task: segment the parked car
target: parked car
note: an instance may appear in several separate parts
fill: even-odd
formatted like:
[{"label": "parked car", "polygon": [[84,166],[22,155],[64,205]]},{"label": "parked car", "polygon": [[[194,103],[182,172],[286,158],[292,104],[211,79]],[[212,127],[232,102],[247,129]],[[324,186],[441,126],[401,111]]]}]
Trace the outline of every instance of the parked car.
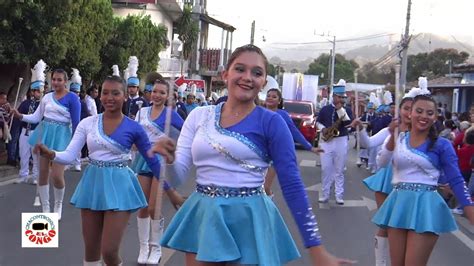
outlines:
[{"label": "parked car", "polygon": [[296,127],[300,130],[302,134],[305,138],[307,140],[315,146],[317,146],[318,134],[316,124],[316,118],[317,116],[315,107],[313,102],[309,101],[302,101],[284,100],[284,109],[288,112],[294,123]]}]

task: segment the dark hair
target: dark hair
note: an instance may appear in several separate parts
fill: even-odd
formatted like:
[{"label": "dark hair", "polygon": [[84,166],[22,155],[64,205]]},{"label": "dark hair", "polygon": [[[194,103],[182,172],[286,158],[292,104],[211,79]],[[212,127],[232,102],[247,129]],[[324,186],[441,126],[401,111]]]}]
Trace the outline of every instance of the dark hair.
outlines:
[{"label": "dark hair", "polygon": [[167,95],[170,88],[169,82],[166,81],[166,80],[159,78],[154,81],[154,85],[164,85],[167,89]]},{"label": "dark hair", "polygon": [[466,131],[465,136],[464,142],[467,144],[472,145],[474,144],[474,129],[471,129]]},{"label": "dark hair", "polygon": [[88,88],[86,92],[86,94],[90,96],[91,93],[95,90],[97,90],[95,86],[92,86]]},{"label": "dark hair", "polygon": [[464,112],[462,113],[458,116],[458,120],[461,122],[464,121],[470,121],[470,113],[468,112]]},{"label": "dark hair", "polygon": [[0,94],[0,96],[5,95],[7,95],[5,92],[1,91]]},{"label": "dark hair", "polygon": [[276,92],[280,100],[279,104],[278,105],[278,109],[283,109],[284,104],[284,100],[282,96],[282,94],[280,90],[275,88],[274,88],[267,90],[267,95],[271,92]]},{"label": "dark hair", "polygon": [[111,75],[113,76],[107,76],[104,81],[103,83],[108,82],[115,82],[121,84],[121,89],[124,94],[126,93],[126,89],[125,82],[120,76]]},{"label": "dark hair", "polygon": [[52,77],[55,73],[62,74],[64,78],[65,81],[68,81],[68,76],[67,72],[63,69],[62,68],[58,68],[58,69],[53,70],[51,76]]},{"label": "dark hair", "polygon": [[413,102],[414,99],[411,97],[406,97],[402,99],[399,105],[399,108],[401,108],[406,102],[411,101]]},{"label": "dark hair", "polygon": [[227,72],[230,68],[230,67],[237,57],[239,57],[242,53],[247,52],[254,52],[258,54],[263,58],[264,61],[265,77],[268,72],[267,66],[268,64],[268,60],[264,54],[259,47],[256,46],[251,44],[247,44],[247,45],[242,46],[235,49],[232,53],[227,62],[227,64],[225,69]]},{"label": "dark hair", "polygon": [[450,111],[446,111],[445,109],[445,117],[447,120],[451,120],[452,118],[452,113]]},{"label": "dark hair", "polygon": [[[430,143],[428,149],[429,150],[431,150],[434,146],[438,138],[438,133],[436,129],[434,122],[429,129],[428,138],[430,139]],[[414,106],[417,101],[428,101],[433,103],[435,107],[435,111],[436,109],[437,104],[436,102],[430,94],[420,94],[422,95],[417,95],[413,100],[413,104]]]},{"label": "dark hair", "polygon": [[456,129],[456,126],[453,120],[445,120],[444,123],[445,128],[449,128],[451,130]]}]

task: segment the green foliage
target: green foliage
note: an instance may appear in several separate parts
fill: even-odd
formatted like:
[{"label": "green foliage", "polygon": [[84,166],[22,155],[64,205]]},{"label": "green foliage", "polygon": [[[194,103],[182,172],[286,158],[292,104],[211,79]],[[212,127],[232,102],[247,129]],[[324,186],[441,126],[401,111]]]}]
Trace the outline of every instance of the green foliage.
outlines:
[{"label": "green foliage", "polygon": [[130,15],[125,18],[113,17],[112,35],[109,41],[101,51],[102,67],[97,77],[99,79],[111,74],[111,66],[117,63],[122,71],[127,67],[129,57],[133,55],[138,57],[139,63],[139,69],[138,73],[139,77],[144,77],[146,73],[156,70],[159,60],[159,52],[167,47],[168,42],[167,37],[167,28],[163,25],[154,26],[149,16],[142,16]]},{"label": "green foliage", "polygon": [[[340,54],[336,54],[335,63],[334,76],[334,80],[335,84],[339,79],[344,79],[347,81],[353,80],[353,72],[360,66],[353,60],[347,60],[344,56]],[[330,54],[322,54],[310,64],[305,74],[316,75],[320,75],[319,84],[329,84],[329,76]],[[320,77],[322,73],[324,73],[324,77]]]},{"label": "green foliage", "polygon": [[463,63],[469,58],[469,54],[465,52],[459,52],[455,49],[437,49],[432,52],[428,53],[420,53],[415,55],[411,55],[408,57],[407,76],[407,81],[413,81],[417,80],[419,76],[423,75],[428,77],[433,78],[439,77],[449,73],[449,62],[450,60],[452,65],[457,64]]},{"label": "green foliage", "polygon": [[0,37],[2,41],[0,45],[0,63],[21,63],[34,64],[37,60],[42,59],[51,67],[61,67],[68,70],[72,67],[79,68],[84,79],[88,79],[99,69],[101,64],[99,54],[100,50],[109,38],[111,27],[112,11],[110,2],[101,0],[67,0],[59,2],[51,0],[31,1],[1,1],[0,6],[0,15],[3,19],[0,24]]},{"label": "green foliage", "polygon": [[198,39],[199,32],[199,28],[198,24],[192,17],[192,6],[188,4],[184,5],[183,13],[181,17],[177,23],[177,34],[179,34],[178,38],[183,44],[183,49],[182,51],[183,55],[183,59],[188,60],[191,56],[193,52]]}]

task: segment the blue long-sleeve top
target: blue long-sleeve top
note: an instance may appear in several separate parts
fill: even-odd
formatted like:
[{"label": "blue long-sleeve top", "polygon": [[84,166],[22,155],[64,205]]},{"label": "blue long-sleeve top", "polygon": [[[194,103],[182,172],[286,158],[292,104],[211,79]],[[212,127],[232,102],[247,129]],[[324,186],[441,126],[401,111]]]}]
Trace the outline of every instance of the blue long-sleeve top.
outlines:
[{"label": "blue long-sleeve top", "polygon": [[[317,118],[317,123],[323,124],[322,125],[326,128],[332,126],[334,122],[338,121],[338,116],[334,106],[335,105],[331,104],[323,107],[320,111]],[[339,133],[339,137],[346,136],[348,135],[349,131],[347,127],[351,122],[353,118],[353,116],[352,112],[350,108],[343,107],[345,110],[349,119],[350,120],[344,121],[340,124],[340,125],[338,129],[340,134]]]},{"label": "blue long-sleeve top", "polygon": [[[196,165],[197,184],[214,184],[218,186],[237,187],[249,187],[262,186],[264,179],[264,173],[255,173],[243,168],[239,164],[229,163],[228,159],[219,153],[211,152],[214,148],[207,141],[212,141],[214,134],[222,134],[228,136],[233,136],[255,152],[232,155],[246,158],[247,162],[268,167],[270,160],[273,162],[285,200],[295,220],[306,247],[321,245],[321,239],[315,216],[310,205],[299,171],[292,135],[281,115],[259,106],[254,109],[247,117],[235,125],[225,128],[219,127],[221,105],[200,107],[190,113],[183,126],[178,142],[175,161],[173,165],[167,166],[167,171],[172,178],[173,186],[179,185],[187,177],[187,173],[192,164]],[[208,128],[214,128],[218,130],[213,133],[206,133]],[[208,140],[205,134],[210,134]]]},{"label": "blue long-sleeve top", "polygon": [[300,130],[296,127],[294,123],[286,110],[278,109],[275,111],[281,116],[286,123],[290,131],[294,141],[302,145],[305,150],[310,150],[312,149],[312,145],[305,138],[302,134]]},{"label": "blue long-sleeve top", "polygon": [[81,106],[80,99],[75,93],[69,92],[67,94],[58,100],[57,101],[62,105],[67,108],[70,114],[71,119],[71,123],[73,132],[75,132],[76,128],[80,121],[81,110]]},{"label": "blue long-sleeve top", "polygon": [[[63,164],[69,164],[74,161],[84,145],[87,141],[89,152],[89,158],[94,160],[103,161],[122,161],[129,156],[132,145],[135,144],[156,178],[160,176],[160,164],[158,156],[148,157],[147,153],[151,148],[151,144],[146,133],[138,123],[125,116],[123,118],[120,124],[112,134],[106,135],[103,128],[103,114],[87,117],[80,122],[72,139],[65,151],[61,152],[56,152],[56,156],[54,160]],[[121,152],[112,152],[110,148],[108,150],[105,146],[111,145],[113,149]],[[96,140],[101,137],[101,141],[108,144],[104,145]]]}]

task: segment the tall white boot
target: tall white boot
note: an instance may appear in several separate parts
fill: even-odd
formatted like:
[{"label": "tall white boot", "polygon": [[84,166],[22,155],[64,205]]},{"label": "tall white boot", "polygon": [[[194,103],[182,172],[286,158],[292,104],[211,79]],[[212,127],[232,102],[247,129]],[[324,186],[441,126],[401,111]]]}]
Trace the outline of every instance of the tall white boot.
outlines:
[{"label": "tall white boot", "polygon": [[138,236],[139,238],[140,248],[139,255],[137,260],[138,264],[146,264],[148,259],[149,253],[149,248],[150,228],[150,217],[145,218],[141,218],[137,217]]},{"label": "tall white boot", "polygon": [[387,265],[388,255],[388,238],[379,236],[375,236],[375,265],[378,266],[385,266]]},{"label": "tall white boot", "polygon": [[49,184],[45,185],[42,185],[38,186],[38,192],[40,196],[40,199],[43,213],[49,213],[51,212],[50,208],[49,197]]},{"label": "tall white boot", "polygon": [[162,218],[158,220],[151,220],[151,234],[149,243],[151,247],[150,253],[147,262],[147,264],[154,264],[154,265],[158,264],[161,258],[162,253],[161,250],[160,241],[162,237],[163,233],[164,225],[164,218]]},{"label": "tall white boot", "polygon": [[83,266],[102,266],[103,264],[101,260],[89,262],[84,260],[83,262]]},{"label": "tall white boot", "polygon": [[65,191],[65,187],[59,189],[54,187],[54,199],[55,197],[54,213],[58,213],[58,219],[61,220],[62,210],[63,200]]}]

